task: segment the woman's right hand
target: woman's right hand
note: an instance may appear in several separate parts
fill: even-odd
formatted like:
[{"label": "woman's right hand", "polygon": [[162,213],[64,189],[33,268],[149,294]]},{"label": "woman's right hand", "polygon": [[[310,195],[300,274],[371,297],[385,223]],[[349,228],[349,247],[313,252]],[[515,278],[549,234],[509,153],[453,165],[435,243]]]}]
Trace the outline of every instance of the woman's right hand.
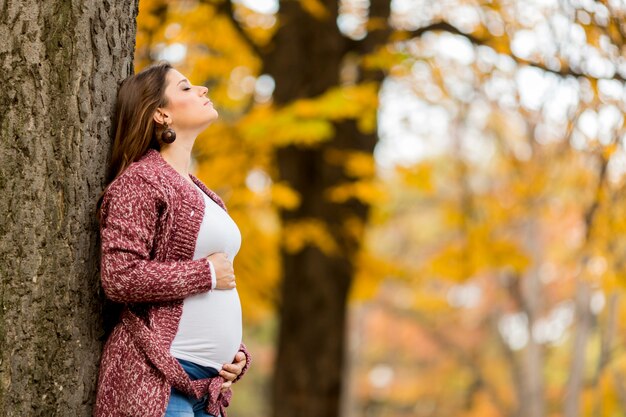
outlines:
[{"label": "woman's right hand", "polygon": [[224,290],[231,289],[236,287],[233,265],[224,252],[218,252],[208,256],[207,259],[213,263],[216,275],[216,289]]}]

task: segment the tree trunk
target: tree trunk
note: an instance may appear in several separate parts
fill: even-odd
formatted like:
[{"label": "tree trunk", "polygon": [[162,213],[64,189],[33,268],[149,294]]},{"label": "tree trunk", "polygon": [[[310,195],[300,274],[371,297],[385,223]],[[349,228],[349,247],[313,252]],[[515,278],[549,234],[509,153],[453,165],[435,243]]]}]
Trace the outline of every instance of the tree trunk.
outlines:
[{"label": "tree trunk", "polygon": [[575,302],[576,308],[575,321],[576,325],[573,340],[570,372],[565,390],[563,413],[564,417],[577,417],[581,415],[581,396],[583,390],[586,352],[588,340],[591,335],[593,318],[590,308],[591,290],[590,285],[578,276],[576,278],[576,293]]},{"label": "tree trunk", "polygon": [[528,344],[523,353],[524,371],[523,388],[523,397],[519,399],[520,416],[529,417],[544,417],[546,413],[545,379],[544,375],[545,363],[545,347],[534,337],[534,331],[536,324],[543,314],[545,308],[544,287],[539,274],[539,265],[543,264],[544,254],[544,249],[537,220],[538,216],[538,210],[536,202],[530,201],[530,215],[526,230],[526,250],[531,256],[533,263],[522,283],[522,292],[524,311],[527,317]]},{"label": "tree trunk", "polygon": [[97,227],[95,205],[103,186],[110,145],[111,119],[118,81],[131,73],[136,29],[137,0],[126,1],[4,0],[0,4],[0,64],[0,121],[2,146],[0,150],[0,214],[0,276],[2,284],[0,318],[0,416],[47,415],[88,416],[91,412],[103,335],[101,313],[103,299],[99,284]]},{"label": "tree trunk", "polygon": [[[529,417],[543,417],[545,414],[545,380],[544,376],[545,362],[545,354],[543,345],[534,338],[533,331],[541,313],[543,301],[542,293],[543,287],[536,267],[533,267],[524,282],[525,286],[525,295],[527,307],[528,328],[528,344],[524,352],[524,396],[520,400],[521,415]],[[533,230],[536,226],[533,219],[531,220]],[[536,264],[539,264],[539,259],[536,257]],[[537,241],[537,248],[540,246]]]},{"label": "tree trunk", "polygon": [[[286,181],[301,195],[301,205],[297,210],[280,213],[284,225],[303,219],[317,219],[328,228],[339,248],[339,255],[327,255],[316,247],[308,246],[296,253],[282,252],[283,285],[281,296],[279,339],[273,389],[273,416],[278,417],[331,417],[339,414],[344,359],[345,318],[347,298],[354,272],[354,260],[362,239],[343,233],[343,226],[348,218],[366,222],[369,209],[367,205],[353,199],[341,204],[330,202],[324,198],[325,191],[336,185],[354,180],[346,176],[343,167],[327,164],[324,154],[329,150],[372,152],[377,140],[376,134],[364,134],[358,130],[354,121],[349,120],[335,124],[336,132],[334,139],[312,148],[289,146],[276,151],[281,179]],[[276,79],[275,104],[280,106],[301,98],[315,97],[340,84],[339,76],[342,61],[350,43],[337,29],[337,1],[325,0],[324,5],[330,16],[324,19],[315,19],[303,10],[298,2],[281,2],[280,29],[274,38],[271,52],[263,57],[265,71]]]}]

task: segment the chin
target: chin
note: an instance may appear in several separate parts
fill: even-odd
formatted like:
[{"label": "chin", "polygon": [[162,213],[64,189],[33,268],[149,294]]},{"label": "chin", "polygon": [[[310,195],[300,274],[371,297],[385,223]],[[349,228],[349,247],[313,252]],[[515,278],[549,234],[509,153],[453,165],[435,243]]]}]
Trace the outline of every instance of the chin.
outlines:
[{"label": "chin", "polygon": [[205,127],[207,127],[217,120],[219,116],[219,114],[215,111],[216,112],[212,112],[211,116],[207,118],[205,123],[204,124]]}]

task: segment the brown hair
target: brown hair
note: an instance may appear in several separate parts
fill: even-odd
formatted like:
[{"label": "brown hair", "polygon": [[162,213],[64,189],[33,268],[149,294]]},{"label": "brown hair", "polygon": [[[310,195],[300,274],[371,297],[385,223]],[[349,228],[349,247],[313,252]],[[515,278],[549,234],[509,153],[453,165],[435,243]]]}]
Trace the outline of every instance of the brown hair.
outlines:
[{"label": "brown hair", "polygon": [[99,218],[100,207],[104,193],[110,184],[132,163],[139,159],[151,148],[160,149],[159,135],[164,127],[154,121],[153,116],[157,108],[167,106],[167,100],[165,96],[166,80],[166,75],[172,67],[168,62],[160,62],[126,78],[121,84],[118,91],[115,112],[114,126],[115,130],[111,156],[105,189],[98,200],[97,213]]}]

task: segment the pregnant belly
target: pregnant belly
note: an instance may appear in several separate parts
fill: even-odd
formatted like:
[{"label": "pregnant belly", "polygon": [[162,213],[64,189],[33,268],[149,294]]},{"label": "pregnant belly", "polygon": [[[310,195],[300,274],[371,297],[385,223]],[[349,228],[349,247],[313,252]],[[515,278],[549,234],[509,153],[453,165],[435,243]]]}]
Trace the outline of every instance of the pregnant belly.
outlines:
[{"label": "pregnant belly", "polygon": [[240,300],[236,289],[231,290],[216,290],[194,295],[184,300],[182,316],[177,333],[170,349],[173,356],[206,366],[211,366],[220,370],[223,364],[232,362],[239,348],[242,338],[242,317]]}]

